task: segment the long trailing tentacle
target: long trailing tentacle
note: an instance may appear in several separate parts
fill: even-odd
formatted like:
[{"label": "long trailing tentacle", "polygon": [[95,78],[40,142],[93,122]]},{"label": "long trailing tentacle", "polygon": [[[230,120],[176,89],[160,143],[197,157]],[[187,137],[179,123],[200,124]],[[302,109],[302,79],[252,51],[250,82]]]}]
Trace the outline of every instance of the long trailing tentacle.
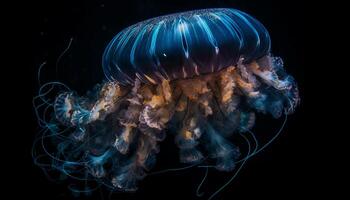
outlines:
[{"label": "long trailing tentacle", "polygon": [[[185,169],[196,166],[204,161],[209,165],[200,167],[212,167],[222,171],[239,171],[247,160],[261,151],[275,139],[281,131],[263,146],[259,145],[257,139],[251,129],[255,122],[256,113],[269,113],[275,118],[292,113],[299,102],[298,90],[295,82],[292,77],[286,74],[280,59],[267,56],[246,64],[242,58],[236,66],[230,66],[218,72],[191,78],[170,81],[163,79],[161,84],[144,84],[137,78],[131,86],[123,86],[115,82],[108,82],[98,85],[84,96],[79,96],[65,85],[58,82],[47,83],[41,86],[38,96],[34,97],[33,104],[40,125],[43,129],[41,137],[35,144],[41,143],[43,154],[33,150],[33,156],[37,164],[43,167],[53,167],[61,171],[68,176],[78,180],[98,180],[101,185],[105,185],[113,190],[132,191],[137,190],[137,182],[148,175]],[[169,169],[154,173],[150,171],[154,165],[159,148],[158,143],[163,140],[168,132],[173,133],[180,153],[180,162],[191,165],[175,169]],[[248,136],[253,140],[255,148],[242,158],[238,146],[235,141],[235,133],[240,133],[246,140]],[[59,93],[54,100],[47,98],[58,89]],[[48,164],[42,162],[46,158],[53,162]],[[201,195],[198,187],[197,195]],[[200,185],[204,183],[205,177]]]}]

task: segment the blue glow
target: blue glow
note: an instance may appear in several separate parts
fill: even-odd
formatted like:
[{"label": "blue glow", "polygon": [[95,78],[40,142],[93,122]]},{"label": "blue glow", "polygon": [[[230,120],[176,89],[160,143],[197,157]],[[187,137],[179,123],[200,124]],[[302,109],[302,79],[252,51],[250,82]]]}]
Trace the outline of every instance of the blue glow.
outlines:
[{"label": "blue glow", "polygon": [[[96,86],[84,96],[80,96],[66,85],[59,82],[40,83],[40,74],[45,62],[39,67],[38,74],[39,92],[33,99],[33,106],[41,130],[33,144],[32,155],[35,163],[49,176],[47,172],[53,169],[60,171],[66,178],[95,184],[81,189],[73,184],[68,187],[75,193],[89,193],[102,186],[115,191],[129,192],[138,190],[138,182],[146,176],[188,169],[192,167],[205,168],[205,174],[197,189],[197,196],[203,196],[200,190],[208,174],[208,168],[234,173],[224,184],[210,195],[209,199],[213,198],[236,177],[248,159],[265,149],[281,132],[287,121],[287,115],[293,113],[300,101],[296,80],[285,71],[282,59],[270,55],[271,44],[269,34],[262,24],[247,14],[234,9],[221,8],[198,10],[163,16],[140,22],[119,32],[106,47],[102,62],[106,80]],[[165,169],[157,172],[151,171],[156,163],[156,156],[159,151],[159,143],[167,137],[173,137],[179,151],[178,161],[188,165],[177,168]],[[252,131],[258,114],[267,114],[275,118],[285,117],[282,126],[270,140],[261,143],[257,134]],[[236,137],[246,141],[246,146],[236,142]],[[60,58],[66,53],[71,45],[72,38]]]},{"label": "blue glow", "polygon": [[[252,60],[268,54],[270,50],[270,39],[266,29],[254,18],[240,11],[233,9],[206,9],[163,16],[144,21],[123,30],[123,36],[117,35],[110,43],[104,52],[103,61],[103,67],[106,77],[110,80],[117,80],[122,84],[130,84],[130,79],[132,80],[136,77],[136,72],[141,72],[140,76],[143,81],[148,81],[142,76],[145,74],[157,82],[161,83],[161,77],[154,72],[161,71],[156,69],[161,69],[165,74],[164,76],[172,79],[192,77],[196,75],[194,67],[196,65],[200,74],[212,72],[236,64],[241,56],[245,58],[245,62],[249,62]],[[186,77],[181,73],[180,67],[184,67]]]}]

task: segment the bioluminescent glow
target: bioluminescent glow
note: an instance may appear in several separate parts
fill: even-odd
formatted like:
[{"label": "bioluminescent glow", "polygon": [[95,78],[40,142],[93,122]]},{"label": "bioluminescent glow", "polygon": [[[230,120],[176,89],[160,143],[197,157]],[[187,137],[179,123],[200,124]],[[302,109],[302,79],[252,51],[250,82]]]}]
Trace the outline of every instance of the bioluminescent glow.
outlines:
[{"label": "bioluminescent glow", "polygon": [[[188,167],[213,167],[220,171],[233,171],[234,175],[224,186],[232,180],[247,160],[267,146],[276,136],[264,145],[259,145],[255,135],[251,130],[255,122],[256,113],[268,114],[278,118],[292,113],[299,102],[298,91],[294,79],[285,72],[281,58],[270,56],[270,37],[264,26],[251,16],[238,10],[221,8],[223,9],[207,9],[173,14],[150,19],[131,26],[123,30],[112,39],[104,52],[102,65],[106,80],[82,97],[61,82],[50,82],[41,86],[38,96],[33,101],[42,131],[33,149],[33,155],[37,164],[45,169],[57,169],[67,176],[80,180],[94,180],[112,190],[129,191],[137,191],[137,183],[149,174],[158,174],[151,171],[156,162],[156,155],[159,151],[159,143],[167,136],[173,137],[179,149],[179,163],[189,163]],[[249,146],[243,155],[240,146],[234,142],[234,136],[242,137]],[[54,100],[46,97],[54,92],[58,92]],[[38,153],[38,143],[44,153]],[[45,164],[41,161],[48,158],[50,162]],[[214,197],[223,187],[209,197]],[[47,143],[52,147],[48,151]]]}]

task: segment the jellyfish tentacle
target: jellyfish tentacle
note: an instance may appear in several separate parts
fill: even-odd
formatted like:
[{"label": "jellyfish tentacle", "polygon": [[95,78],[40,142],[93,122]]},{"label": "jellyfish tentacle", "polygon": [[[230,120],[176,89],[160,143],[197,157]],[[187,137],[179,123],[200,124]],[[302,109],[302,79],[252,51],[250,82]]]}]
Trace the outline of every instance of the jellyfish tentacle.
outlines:
[{"label": "jellyfish tentacle", "polygon": [[[264,62],[260,60],[249,63],[243,63],[243,59],[236,65],[225,68],[218,72],[194,78],[175,80],[171,81],[164,79],[158,84],[141,83],[140,79],[136,78],[132,86],[121,86],[116,82],[109,82],[95,88],[93,92],[87,95],[90,99],[83,97],[79,97],[73,92],[62,93],[56,99],[54,106],[56,117],[60,122],[72,129],[71,136],[80,146],[69,154],[67,158],[77,158],[79,151],[92,152],[91,156],[81,159],[90,175],[99,179],[103,178],[112,171],[107,171],[104,166],[105,162],[109,162],[113,154],[108,154],[103,161],[95,162],[88,161],[95,155],[94,161],[104,154],[100,150],[110,145],[115,152],[113,162],[112,179],[110,183],[115,189],[126,191],[135,191],[139,180],[143,179],[156,162],[155,157],[159,150],[158,143],[166,137],[167,128],[176,120],[179,125],[174,126],[176,143],[179,148],[180,162],[185,163],[199,163],[205,159],[209,158],[217,162],[212,166],[221,171],[232,171],[235,167],[240,153],[239,148],[229,141],[229,137],[236,132],[244,133],[250,130],[255,122],[255,112],[270,113],[275,117],[279,117],[283,111],[287,113],[292,112],[298,100],[296,85],[293,79],[287,76],[273,58],[265,58]],[[112,133],[112,136],[102,136],[106,142],[109,138],[115,141],[105,144],[103,148],[97,144],[99,133]],[[282,88],[271,85],[280,80],[290,81],[292,87]],[[265,70],[276,75],[275,79],[271,79],[272,75],[266,76]],[[62,153],[69,152],[68,146],[62,146]],[[70,175],[69,164],[63,170]],[[87,141],[96,143],[88,147]],[[97,131],[99,123],[103,128]]]},{"label": "jellyfish tentacle", "polygon": [[232,171],[235,167],[235,161],[240,155],[239,148],[234,145],[230,142],[228,141],[215,130],[210,123],[206,123],[206,130],[205,134],[207,141],[206,147],[208,152],[209,152],[209,157],[216,159],[216,164],[215,168],[221,171]]},{"label": "jellyfish tentacle", "polygon": [[[192,163],[201,161],[204,157],[201,153],[196,146],[200,143],[198,141],[202,134],[202,124],[207,117],[213,113],[210,103],[212,99],[212,95],[211,91],[208,86],[206,80],[194,79],[189,80],[179,80],[178,84],[187,98],[188,99],[186,112],[183,121],[182,126],[178,129],[178,133],[176,137],[176,143],[180,150],[180,162],[187,163]],[[192,85],[192,87],[188,87],[188,85]]]},{"label": "jellyfish tentacle", "polygon": [[155,163],[155,156],[159,151],[156,139],[144,134],[140,134],[137,140],[137,150],[133,153],[132,157],[128,159],[126,163],[119,166],[116,172],[111,181],[113,186],[121,190],[126,191],[133,191],[137,190],[137,184],[139,180],[143,179],[146,175],[146,171],[148,171],[152,168]]},{"label": "jellyfish tentacle", "polygon": [[180,162],[185,163],[193,163],[201,161],[204,158],[202,154],[197,148],[196,146],[199,144],[198,140],[201,136],[201,130],[199,125],[198,118],[190,114],[185,117],[183,125],[176,137],[176,143],[180,150],[179,154],[180,156]]},{"label": "jellyfish tentacle", "polygon": [[[222,107],[225,114],[232,112],[237,108],[239,101],[239,95],[237,95],[235,90],[237,86],[234,76],[236,72],[236,68],[235,66],[231,66],[227,68],[221,73],[220,74],[219,79],[217,83],[218,87],[219,94],[214,95],[220,100],[219,106]],[[215,91],[217,90],[212,90]]]},{"label": "jellyfish tentacle", "polygon": [[156,87],[154,92],[144,99],[143,106],[144,106],[139,118],[139,129],[145,134],[156,139],[158,141],[162,141],[165,137],[165,132],[163,131],[166,127],[168,122],[172,117],[174,113],[175,105],[173,98],[173,93],[172,89],[167,80],[163,80],[162,84],[161,84]]},{"label": "jellyfish tentacle", "polygon": [[[112,180],[112,184],[117,188],[128,191],[133,191],[137,189],[137,181],[141,179],[146,175],[146,171],[149,171],[155,163],[155,155],[160,151],[157,143],[165,138],[165,133],[163,130],[166,126],[166,124],[170,119],[172,115],[172,110],[174,107],[172,97],[172,91],[169,84],[164,80],[162,84],[157,86],[146,85],[142,86],[138,83],[135,84],[131,94],[133,99],[129,102],[128,109],[125,115],[123,115],[129,119],[121,118],[119,123],[133,124],[135,139],[128,141],[129,145],[133,140],[137,140],[137,149],[135,152],[131,152],[133,156],[129,160],[127,164],[120,167],[115,176]],[[129,153],[126,151],[121,151],[121,153],[125,154]]]},{"label": "jellyfish tentacle", "polygon": [[113,146],[122,154],[126,154],[128,151],[131,143],[135,137],[136,135],[136,131],[133,129],[136,127],[131,124],[121,124],[124,126],[122,131],[120,135],[116,135],[116,137]]},{"label": "jellyfish tentacle", "polygon": [[[249,63],[238,62],[236,67],[226,71],[222,73],[218,82],[221,93],[226,95],[221,96],[221,101],[221,105],[231,105],[222,101],[223,100],[229,101],[237,103],[232,105],[238,106],[239,102],[239,97],[242,96],[246,97],[249,106],[259,112],[272,114],[276,118],[280,117],[283,112],[292,113],[299,102],[298,90],[294,79],[286,74],[283,68],[281,59],[272,57],[268,55],[256,60],[254,60]],[[231,111],[235,109],[228,110],[226,106],[224,110]],[[228,73],[227,71],[234,71],[234,73]],[[232,95],[235,91],[236,95]]]},{"label": "jellyfish tentacle", "polygon": [[137,186],[137,182],[144,177],[144,173],[143,172],[139,166],[137,166],[136,158],[135,154],[133,157],[129,158],[126,162],[126,163],[121,166],[118,166],[116,171],[114,175],[111,180],[112,186],[117,189],[124,191],[130,192],[138,190]]},{"label": "jellyfish tentacle", "polygon": [[205,174],[202,179],[202,180],[198,186],[197,187],[196,192],[196,196],[199,197],[203,196],[204,194],[204,192],[200,192],[201,188],[205,181],[207,177],[209,169],[207,166],[205,169]]},{"label": "jellyfish tentacle", "polygon": [[82,125],[90,123],[97,120],[102,120],[104,117],[113,112],[118,108],[120,97],[124,96],[128,92],[124,89],[123,89],[117,84],[113,82],[109,82],[111,83],[104,84],[100,91],[96,103],[89,102],[84,98],[78,96],[73,92],[65,92],[58,95],[54,104],[54,108],[57,120],[58,119],[64,124],[74,126]]},{"label": "jellyfish tentacle", "polygon": [[284,80],[280,80],[278,76],[274,70],[272,69],[274,68],[268,69],[264,69],[260,67],[256,61],[253,61],[247,66],[251,72],[252,72],[257,76],[261,78],[265,83],[272,86],[278,90],[284,90],[289,88],[290,87],[290,83],[288,81]]},{"label": "jellyfish tentacle", "polygon": [[143,134],[144,135],[141,135],[139,140],[138,149],[136,153],[137,157],[137,165],[143,168],[143,170],[148,171],[152,169],[155,164],[156,160],[155,154],[159,153],[159,148],[157,139],[151,137]]},{"label": "jellyfish tentacle", "polygon": [[113,112],[118,108],[120,100],[120,98],[127,94],[127,90],[126,90],[116,83],[114,82],[109,82],[102,87],[99,98],[92,108],[90,112],[91,112],[89,122],[91,122],[97,120],[101,120],[109,114]]},{"label": "jellyfish tentacle", "polygon": [[106,174],[106,172],[103,166],[108,160],[112,156],[113,152],[112,151],[108,149],[102,154],[97,156],[92,154],[89,154],[88,156],[88,160],[86,163],[87,168],[91,175],[97,178],[101,178],[105,176]]},{"label": "jellyfish tentacle", "polygon": [[138,92],[140,88],[140,82],[136,79],[134,86],[131,91],[129,95],[127,100],[128,104],[127,108],[120,111],[120,115],[118,119],[119,122],[122,127],[122,130],[119,134],[117,131],[115,139],[114,146],[121,154],[125,154],[128,152],[130,143],[131,143],[136,136],[137,132],[135,128],[137,127],[139,116],[139,114],[142,108],[142,96],[139,95]]},{"label": "jellyfish tentacle", "polygon": [[226,187],[234,180],[245,164],[252,154],[251,153],[251,146],[250,142],[246,136],[240,133],[240,135],[244,138],[246,142],[248,147],[247,154],[242,160],[242,162],[241,164],[231,177],[230,179],[226,181],[224,185],[223,185],[212,194],[211,195],[208,199],[208,200],[212,200],[214,197]]}]

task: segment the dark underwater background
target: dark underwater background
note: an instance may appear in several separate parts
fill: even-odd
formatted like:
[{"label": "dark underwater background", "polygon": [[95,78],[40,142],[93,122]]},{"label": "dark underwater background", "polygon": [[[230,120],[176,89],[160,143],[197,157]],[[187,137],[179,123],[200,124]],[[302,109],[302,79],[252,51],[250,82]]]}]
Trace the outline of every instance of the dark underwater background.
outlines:
[{"label": "dark underwater background", "polygon": [[[287,117],[288,121],[281,135],[267,148],[249,160],[233,182],[214,199],[251,199],[255,198],[264,199],[270,198],[274,199],[299,198],[303,197],[309,192],[309,187],[315,179],[311,174],[315,169],[305,163],[313,156],[308,147],[309,143],[306,127],[308,122],[305,116],[307,99],[306,88],[306,57],[305,46],[307,42],[305,38],[305,17],[306,9],[301,1],[288,1],[266,0],[257,1],[241,0],[158,0],[137,0],[109,1],[105,0],[89,1],[70,0],[50,1],[39,0],[27,3],[28,7],[23,15],[27,24],[23,29],[30,33],[22,36],[30,42],[29,51],[23,52],[30,57],[21,73],[25,74],[26,79],[22,99],[23,113],[19,120],[25,120],[26,124],[15,127],[16,133],[20,133],[18,143],[20,147],[16,159],[17,163],[10,166],[16,171],[16,177],[6,184],[14,191],[10,193],[14,196],[24,193],[28,199],[109,199],[107,190],[103,189],[94,192],[88,195],[82,194],[76,196],[67,189],[70,179],[59,182],[50,182],[41,169],[33,163],[30,152],[35,135],[39,130],[31,103],[32,97],[36,95],[38,90],[37,71],[40,65],[45,61],[46,65],[42,70],[41,77],[42,81],[58,80],[68,85],[82,95],[96,84],[104,80],[101,64],[101,58],[105,47],[114,35],[126,27],[143,20],[154,17],[171,13],[197,9],[221,7],[235,8],[243,11],[258,19],[269,31],[272,42],[272,54],[281,57],[284,61],[286,71],[296,79],[299,87],[301,102],[295,113]],[[204,196],[200,198],[196,196],[196,190],[206,170],[195,167],[187,170],[166,173],[147,177],[139,183],[139,190],[134,193],[117,193],[112,195],[110,199],[206,199],[230,177],[232,173],[219,172],[210,168],[208,178],[202,188]],[[178,161],[178,150],[172,137],[168,138],[160,144],[160,152],[157,157],[156,170],[183,166]],[[269,116],[259,115],[253,130],[261,139],[262,143],[266,142],[279,128],[284,119],[274,119]],[[70,47],[57,64],[57,59],[67,47],[72,38]]]}]

